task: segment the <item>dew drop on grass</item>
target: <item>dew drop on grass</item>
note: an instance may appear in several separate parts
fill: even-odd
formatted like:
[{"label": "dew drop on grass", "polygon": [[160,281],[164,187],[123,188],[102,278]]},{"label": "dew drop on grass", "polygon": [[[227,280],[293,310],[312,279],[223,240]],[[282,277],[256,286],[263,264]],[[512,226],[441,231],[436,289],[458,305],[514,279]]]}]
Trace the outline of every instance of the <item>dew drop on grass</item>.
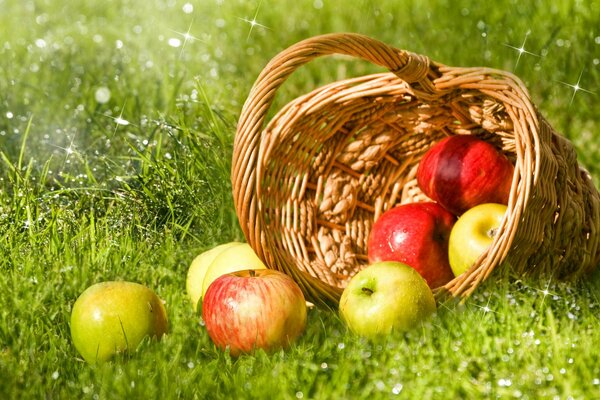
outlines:
[{"label": "dew drop on grass", "polygon": [[403,389],[403,385],[400,383],[396,383],[393,387],[392,389],[392,393],[396,395],[399,395],[401,393]]},{"label": "dew drop on grass", "polygon": [[183,5],[182,9],[184,13],[188,14],[192,13],[194,9],[193,4],[192,4],[188,2]]},{"label": "dew drop on grass", "polygon": [[110,99],[111,98],[111,94],[110,90],[106,87],[99,87],[95,92],[95,99],[98,103],[103,104],[107,103]]},{"label": "dew drop on grass", "polygon": [[168,45],[176,48],[181,46],[181,40],[177,38],[169,38],[168,41]]},{"label": "dew drop on grass", "polygon": [[512,381],[509,379],[502,378],[498,380],[498,385],[501,387],[509,387],[512,385]]}]

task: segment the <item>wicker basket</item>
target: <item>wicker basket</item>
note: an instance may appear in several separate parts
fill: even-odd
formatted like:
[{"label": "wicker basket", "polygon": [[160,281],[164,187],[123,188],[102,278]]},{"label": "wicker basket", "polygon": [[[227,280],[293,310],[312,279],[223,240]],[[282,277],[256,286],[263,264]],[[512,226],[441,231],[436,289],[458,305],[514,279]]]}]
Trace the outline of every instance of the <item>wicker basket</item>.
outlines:
[{"label": "wicker basket", "polygon": [[[235,138],[232,171],[233,194],[237,215],[247,240],[268,266],[290,274],[301,286],[309,299],[335,305],[348,280],[367,265],[366,244],[371,225],[383,211],[401,203],[428,200],[416,185],[415,172],[420,158],[433,143],[448,135],[477,135],[500,149],[516,164],[507,213],[492,245],[471,269],[435,292],[467,297],[498,265],[507,264],[519,277],[527,274],[550,276],[559,279],[573,279],[592,271],[599,262],[599,194],[588,173],[579,166],[572,144],[556,133],[531,102],[527,91],[518,78],[504,71],[485,68],[453,68],[431,61],[427,57],[396,49],[371,38],[356,34],[339,33],[313,37],[293,45],[273,58],[257,79],[242,110]],[[290,102],[267,123],[267,115],[277,90],[297,68],[317,57],[332,54],[350,55],[383,66],[389,71],[335,82],[319,88]]]}]

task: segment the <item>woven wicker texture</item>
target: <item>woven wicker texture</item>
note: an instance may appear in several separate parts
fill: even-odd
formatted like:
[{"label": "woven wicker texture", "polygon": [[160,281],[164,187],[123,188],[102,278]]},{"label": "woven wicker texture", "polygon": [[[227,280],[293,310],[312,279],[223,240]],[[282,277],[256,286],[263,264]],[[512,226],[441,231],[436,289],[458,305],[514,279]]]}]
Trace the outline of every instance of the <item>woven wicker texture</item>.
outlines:
[{"label": "woven wicker texture", "polygon": [[[356,34],[340,33],[313,37],[287,48],[269,62],[257,79],[242,110],[235,139],[232,166],[233,195],[237,214],[247,240],[269,267],[281,270],[293,276],[312,301],[335,304],[349,279],[367,265],[366,248],[370,227],[382,212],[402,203],[428,200],[416,185],[415,174],[419,160],[431,145],[447,135],[477,135],[501,149],[514,163],[515,169],[507,213],[493,244],[471,269],[436,291],[466,297],[499,265],[506,264],[518,274],[546,275],[561,279],[573,279],[594,270],[599,261],[599,240],[600,208],[599,195],[588,173],[579,166],[573,146],[553,130],[531,102],[526,89],[518,78],[508,72],[486,68],[454,68],[431,61],[427,57],[394,48],[374,39]],[[317,57],[333,54],[350,55],[384,67],[388,71],[331,83],[291,101],[267,122],[267,115],[277,90],[296,69]]]}]

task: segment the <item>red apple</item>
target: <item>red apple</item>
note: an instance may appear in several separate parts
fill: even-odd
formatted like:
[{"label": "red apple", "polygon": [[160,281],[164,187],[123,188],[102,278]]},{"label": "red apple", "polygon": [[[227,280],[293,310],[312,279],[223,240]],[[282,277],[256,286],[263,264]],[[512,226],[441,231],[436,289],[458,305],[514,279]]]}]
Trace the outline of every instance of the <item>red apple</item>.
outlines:
[{"label": "red apple", "polygon": [[407,264],[417,270],[432,289],[444,285],[454,277],[448,261],[448,239],[455,221],[456,217],[437,203],[429,202],[422,203],[411,203],[398,206],[383,213],[373,225],[368,239],[367,250],[369,262],[374,263],[381,261],[395,261]]},{"label": "red apple", "polygon": [[202,305],[202,313],[209,336],[216,346],[224,350],[228,348],[233,357],[259,348],[268,351],[286,347],[302,334],[306,326],[307,314],[305,298],[300,288],[292,278],[281,272],[269,269],[239,271],[223,275],[212,282],[205,294]]},{"label": "red apple", "polygon": [[417,183],[425,195],[456,215],[460,215],[467,210],[479,204],[488,203],[494,203],[507,204],[511,187],[514,170],[514,166],[506,156],[490,143],[471,135],[458,135],[445,138],[433,145],[425,154],[419,164],[417,171]]}]

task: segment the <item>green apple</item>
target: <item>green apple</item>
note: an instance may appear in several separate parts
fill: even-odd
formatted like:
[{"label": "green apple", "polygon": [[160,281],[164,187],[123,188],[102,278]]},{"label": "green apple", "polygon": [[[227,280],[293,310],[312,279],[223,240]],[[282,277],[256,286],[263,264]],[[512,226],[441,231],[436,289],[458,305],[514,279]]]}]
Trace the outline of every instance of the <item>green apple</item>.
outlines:
[{"label": "green apple", "polygon": [[449,253],[449,262],[451,267],[456,277],[468,270],[476,261],[488,248],[492,243],[507,209],[506,205],[494,203],[484,203],[471,208],[461,215],[454,225],[450,233],[448,249]]},{"label": "green apple", "polygon": [[109,281],[95,284],[87,288],[78,298],[74,304],[71,312],[70,329],[74,346],[85,360],[91,363],[107,361],[115,354],[135,350],[143,339],[147,337],[160,339],[167,331],[167,316],[165,308],[161,300],[152,290],[145,286],[137,283],[122,281]]},{"label": "green apple", "polygon": [[403,263],[392,261],[381,261],[370,265],[353,276],[342,293],[339,305],[340,316],[350,329],[357,334],[370,338],[383,336],[395,331],[406,331],[419,326],[432,314],[436,311],[436,303],[432,292],[424,278],[413,268]]},{"label": "green apple", "polygon": [[258,269],[266,269],[265,265],[259,258],[251,246],[247,243],[240,243],[240,244],[229,247],[217,255],[208,267],[204,277],[202,289],[202,297],[203,297],[211,283],[216,279],[222,275],[243,270]]},{"label": "green apple", "polygon": [[198,303],[202,296],[203,281],[208,268],[217,255],[226,249],[233,246],[242,244],[238,242],[230,242],[228,243],[224,243],[203,252],[194,258],[188,270],[186,281],[186,291],[192,303],[194,311],[196,311]]}]

